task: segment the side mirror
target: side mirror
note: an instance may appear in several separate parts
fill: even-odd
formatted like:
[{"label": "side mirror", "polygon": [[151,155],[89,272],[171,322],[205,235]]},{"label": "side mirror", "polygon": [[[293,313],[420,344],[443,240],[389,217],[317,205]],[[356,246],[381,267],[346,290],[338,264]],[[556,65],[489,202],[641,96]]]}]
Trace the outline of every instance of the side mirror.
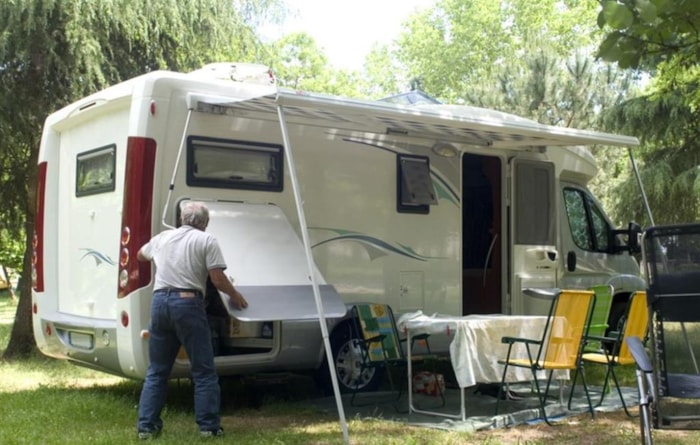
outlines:
[{"label": "side mirror", "polygon": [[628,235],[628,240],[627,244],[629,253],[632,254],[639,253],[641,250],[641,245],[640,241],[642,232],[641,226],[635,222],[631,222],[628,224],[627,237]]},{"label": "side mirror", "polygon": [[[612,230],[610,234],[611,240],[612,253],[621,253],[626,251],[632,255],[641,252],[641,240],[642,230],[640,225],[635,222],[629,222],[627,229],[622,229]],[[626,237],[626,241],[624,241],[618,236],[622,236]]]}]

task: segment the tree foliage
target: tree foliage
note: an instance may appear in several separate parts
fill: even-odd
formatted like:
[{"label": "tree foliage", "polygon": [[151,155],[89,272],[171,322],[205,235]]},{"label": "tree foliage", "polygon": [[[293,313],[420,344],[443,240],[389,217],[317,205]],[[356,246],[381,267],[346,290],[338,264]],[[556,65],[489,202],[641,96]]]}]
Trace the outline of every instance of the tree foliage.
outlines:
[{"label": "tree foliage", "polygon": [[[645,95],[628,101],[610,110],[605,119],[606,128],[640,136],[642,143],[639,152],[641,176],[647,192],[655,223],[674,223],[697,220],[700,216],[700,177],[697,173],[700,158],[700,143],[697,138],[700,125],[700,72],[700,2],[693,0],[603,0],[600,6],[597,24],[607,33],[598,50],[599,56],[620,66],[644,70],[650,78]],[[619,199],[616,208],[627,217],[649,222],[639,203]],[[615,196],[628,196],[634,185],[631,179],[621,185]]]},{"label": "tree foliage", "polygon": [[[174,0],[152,0],[145,2],[133,2],[129,0],[14,0],[0,3],[0,173],[0,190],[3,202],[2,228],[17,238],[33,233],[36,162],[43,121],[47,114],[77,99],[118,81],[158,69],[187,71],[217,60],[255,61],[262,47],[247,21],[280,2],[273,0],[193,0],[185,2]],[[31,244],[27,242],[24,256],[20,302],[10,342],[4,356],[22,355],[33,348],[30,307],[30,264]]]},{"label": "tree foliage", "polygon": [[578,48],[584,49],[592,46],[597,30],[593,22],[595,15],[595,3],[583,0],[546,0],[535,2],[524,0],[507,0],[495,2],[490,0],[439,0],[434,7],[415,13],[405,24],[405,30],[397,40],[394,55],[407,69],[409,78],[420,78],[426,91],[446,102],[456,103],[464,99],[464,92],[472,85],[485,85],[489,82],[496,86],[495,80],[505,67],[515,67],[536,48],[547,45],[547,51],[556,57],[566,59]]},{"label": "tree foliage", "polygon": [[602,59],[619,63],[621,67],[636,68],[642,66],[653,68],[663,61],[678,59],[688,62],[697,61],[698,55],[697,46],[700,41],[700,3],[695,0],[600,0],[600,9],[597,22],[600,27],[609,31],[600,45],[598,53]]},{"label": "tree foliage", "polygon": [[312,36],[302,32],[297,32],[282,37],[268,46],[268,58],[266,63],[272,68],[279,86],[292,89],[330,94],[348,97],[357,97],[362,96],[361,88],[363,83],[358,73],[332,69],[329,65],[328,60]]}]

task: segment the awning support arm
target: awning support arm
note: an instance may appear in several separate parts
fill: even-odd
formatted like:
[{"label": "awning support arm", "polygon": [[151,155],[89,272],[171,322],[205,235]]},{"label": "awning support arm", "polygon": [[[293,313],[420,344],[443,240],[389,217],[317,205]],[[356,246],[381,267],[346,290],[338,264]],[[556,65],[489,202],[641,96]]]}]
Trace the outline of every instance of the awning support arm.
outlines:
[{"label": "awning support arm", "polygon": [[278,103],[277,108],[280,126],[290,179],[292,186],[295,203],[297,209],[301,233],[306,256],[308,269],[319,318],[319,322],[325,348],[328,367],[330,374],[345,444],[349,444],[349,438],[346,420],[341,396],[335,368],[332,350],[329,339],[328,326],[327,326],[319,287],[315,273],[315,265],[312,255],[304,209],[298,184],[291,146],[287,128],[283,106]]},{"label": "awning support arm", "polygon": [[161,224],[165,227],[171,229],[176,228],[166,223],[166,217],[170,203],[171,198],[174,187],[174,184],[183,152],[193,110],[190,106],[188,109],[185,125],[183,130],[180,144],[170,183],[168,189],[167,197],[163,209]]},{"label": "awning support arm", "polygon": [[638,169],[637,164],[632,151],[631,147],[628,147],[628,154],[632,164],[633,169],[643,201],[651,226],[655,225],[653,217],[648,201],[645,191]]}]

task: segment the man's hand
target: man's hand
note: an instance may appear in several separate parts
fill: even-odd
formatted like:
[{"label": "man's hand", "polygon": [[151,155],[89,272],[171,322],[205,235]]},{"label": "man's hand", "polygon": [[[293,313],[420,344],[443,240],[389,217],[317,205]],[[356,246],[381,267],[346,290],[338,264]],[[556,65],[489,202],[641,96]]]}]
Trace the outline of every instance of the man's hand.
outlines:
[{"label": "man's hand", "polygon": [[229,297],[231,303],[238,309],[243,309],[248,307],[248,303],[245,299],[234,287],[231,279],[224,274],[222,269],[213,269],[208,272],[212,282],[212,284],[220,291],[226,293]]},{"label": "man's hand", "polygon": [[234,293],[229,295],[231,303],[239,309],[243,309],[248,307],[248,303],[242,295],[238,291],[234,291]]}]

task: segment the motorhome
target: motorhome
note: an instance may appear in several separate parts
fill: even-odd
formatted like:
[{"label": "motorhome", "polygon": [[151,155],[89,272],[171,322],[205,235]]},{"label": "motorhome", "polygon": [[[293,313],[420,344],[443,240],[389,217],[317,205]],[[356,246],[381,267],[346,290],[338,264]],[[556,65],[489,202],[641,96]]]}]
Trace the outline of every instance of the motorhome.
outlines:
[{"label": "motorhome", "polygon": [[[588,147],[596,145],[627,147],[639,144],[634,137],[548,126],[494,110],[441,104],[400,105],[279,89],[265,68],[243,64],[214,64],[190,73],[155,71],[109,87],[51,114],[45,122],[38,163],[38,194],[33,270],[33,322],[36,341],[43,354],[130,378],[143,378],[146,371],[149,310],[153,285],[153,266],[136,260],[136,252],[152,235],[177,225],[179,204],[186,200],[206,201],[211,211],[209,228],[221,243],[230,276],[251,305],[238,313],[214,292],[208,295],[217,369],[221,375],[321,369],[326,359],[322,326],[326,326],[341,388],[377,386],[378,374],[356,375],[356,342],[347,326],[346,308],[357,302],[388,303],[397,314],[419,311],[460,316],[479,313],[542,314],[550,302],[522,290],[528,288],[586,287],[612,283],[620,303],[643,284],[633,254],[638,228],[616,230],[587,186],[597,169]],[[177,359],[173,377],[188,375],[187,356]]]}]

